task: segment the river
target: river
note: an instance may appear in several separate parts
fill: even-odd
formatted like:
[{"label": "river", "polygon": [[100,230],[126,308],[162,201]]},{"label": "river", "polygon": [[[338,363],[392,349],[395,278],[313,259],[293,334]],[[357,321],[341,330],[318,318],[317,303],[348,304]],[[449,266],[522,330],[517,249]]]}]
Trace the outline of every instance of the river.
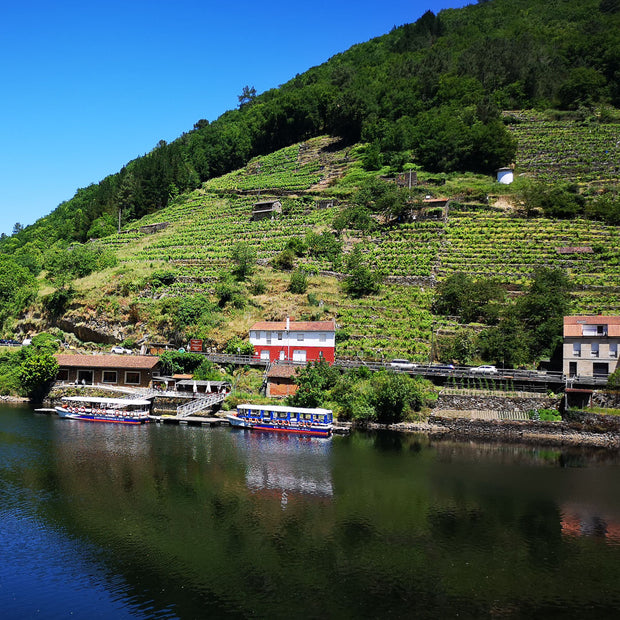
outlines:
[{"label": "river", "polygon": [[620,607],[620,456],[604,451],[429,440],[423,435],[387,433],[340,435],[329,440],[279,436],[232,429],[160,425],[128,427],[63,420],[21,408],[1,406],[0,411],[0,511],[3,530],[0,567],[0,606],[3,618],[497,618],[616,618]]}]

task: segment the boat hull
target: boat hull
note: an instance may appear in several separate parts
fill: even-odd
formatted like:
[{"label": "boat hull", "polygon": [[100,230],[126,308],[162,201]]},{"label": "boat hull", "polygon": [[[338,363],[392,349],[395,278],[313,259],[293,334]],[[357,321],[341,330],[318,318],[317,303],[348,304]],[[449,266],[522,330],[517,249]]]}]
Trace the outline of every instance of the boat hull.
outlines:
[{"label": "boat hull", "polygon": [[332,425],[323,425],[301,426],[296,424],[284,425],[271,424],[263,421],[257,421],[240,418],[234,415],[228,414],[227,418],[233,427],[244,428],[257,431],[281,433],[320,437],[330,437],[332,432]]},{"label": "boat hull", "polygon": [[129,416],[122,413],[117,414],[96,414],[89,412],[72,412],[60,407],[56,407],[56,411],[60,418],[72,419],[91,422],[107,423],[129,425],[141,425],[149,422],[149,415]]}]

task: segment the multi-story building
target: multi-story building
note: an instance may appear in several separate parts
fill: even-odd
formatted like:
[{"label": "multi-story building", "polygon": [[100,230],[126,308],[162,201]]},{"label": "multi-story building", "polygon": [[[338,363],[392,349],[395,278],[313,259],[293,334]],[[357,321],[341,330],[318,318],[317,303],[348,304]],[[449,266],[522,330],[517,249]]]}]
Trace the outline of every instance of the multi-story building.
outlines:
[{"label": "multi-story building", "polygon": [[332,365],[335,358],[335,321],[292,321],[288,318],[284,322],[270,322],[264,321],[255,323],[250,329],[250,342],[254,347],[254,354],[264,360],[277,361],[309,362],[323,359]]},{"label": "multi-story building", "polygon": [[607,376],[616,370],[618,363],[618,351],[620,343],[620,316],[568,316],[564,318],[563,373],[569,376]]}]

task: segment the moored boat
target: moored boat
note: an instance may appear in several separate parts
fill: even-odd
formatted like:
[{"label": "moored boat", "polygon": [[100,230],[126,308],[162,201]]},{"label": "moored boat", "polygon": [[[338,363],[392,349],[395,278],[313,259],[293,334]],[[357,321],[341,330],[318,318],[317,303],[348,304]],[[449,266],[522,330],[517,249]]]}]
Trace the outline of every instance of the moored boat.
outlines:
[{"label": "moored boat", "polygon": [[321,437],[328,437],[332,434],[333,414],[331,410],[320,408],[301,408],[284,406],[243,404],[238,404],[236,413],[226,415],[232,426],[262,431],[268,431],[316,436]]},{"label": "moored boat", "polygon": [[54,407],[59,417],[86,421],[134,425],[143,424],[149,421],[149,415],[150,401],[141,399],[104,398],[99,397],[62,397],[61,405]]}]

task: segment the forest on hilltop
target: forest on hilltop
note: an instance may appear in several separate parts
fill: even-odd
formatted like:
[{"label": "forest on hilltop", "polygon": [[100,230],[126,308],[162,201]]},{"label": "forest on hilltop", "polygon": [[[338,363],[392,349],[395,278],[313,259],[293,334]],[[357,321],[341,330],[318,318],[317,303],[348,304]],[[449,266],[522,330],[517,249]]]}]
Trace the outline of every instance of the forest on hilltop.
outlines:
[{"label": "forest on hilltop", "polygon": [[128,163],[117,173],[78,191],[75,196],[29,227],[17,227],[14,235],[0,239],[0,249],[34,272],[45,266],[45,254],[51,247],[101,237],[115,231],[120,210],[123,225],[162,208],[178,195],[199,187],[202,182],[243,166],[249,159],[315,136],[329,134],[351,143],[363,141],[371,144],[367,164],[371,168],[389,162],[396,170],[409,160],[429,171],[489,171],[513,161],[516,145],[501,119],[499,110],[523,108],[558,108],[568,110],[604,104],[620,107],[620,0],[491,0],[462,8],[426,13],[414,23],[395,28],[388,34],[360,44],[299,75],[282,86],[257,95],[252,87],[243,88],[238,109],[228,111],[212,122],[201,118],[192,129],[169,144],[163,140],[149,153]]}]

